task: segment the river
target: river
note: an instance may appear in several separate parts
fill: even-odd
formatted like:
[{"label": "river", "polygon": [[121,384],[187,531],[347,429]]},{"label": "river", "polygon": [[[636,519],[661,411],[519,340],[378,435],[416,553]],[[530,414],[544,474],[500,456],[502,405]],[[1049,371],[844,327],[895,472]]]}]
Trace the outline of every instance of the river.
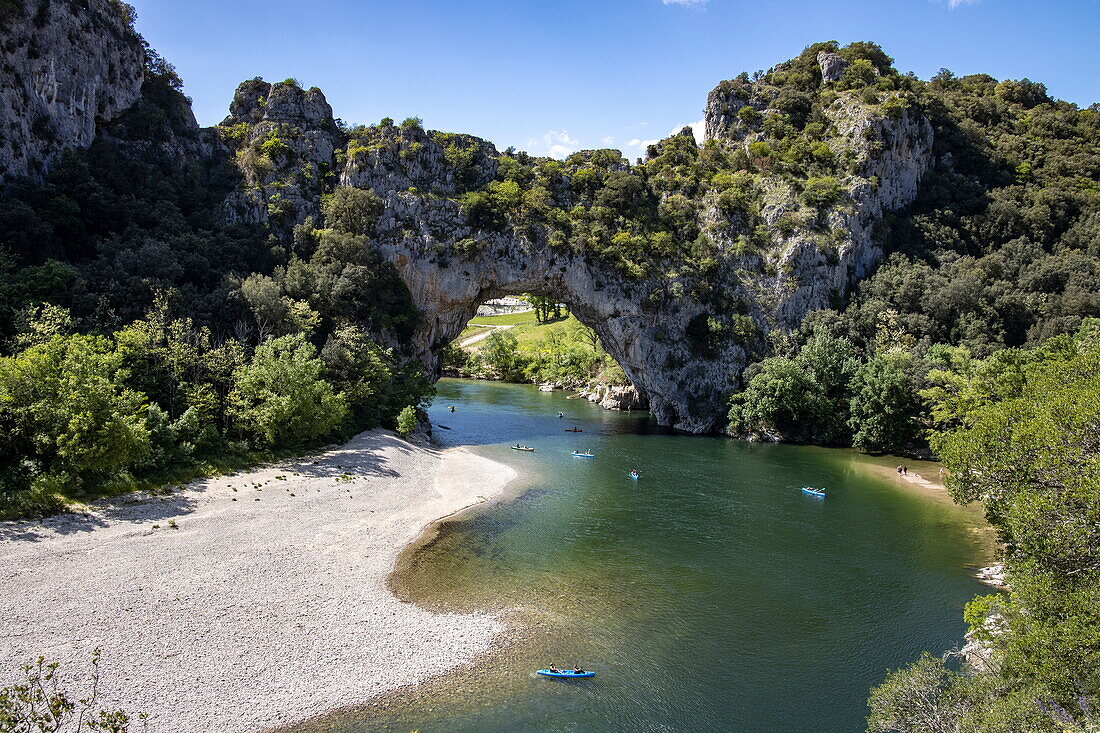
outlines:
[{"label": "river", "polygon": [[[852,451],[805,446],[755,444],[721,438],[678,435],[658,427],[646,413],[616,413],[529,386],[462,380],[442,380],[430,412],[443,445],[464,445],[521,471],[510,497],[443,524],[435,539],[407,555],[391,583],[400,596],[434,609],[502,611],[516,629],[495,652],[448,676],[389,696],[369,706],[317,721],[311,730],[456,732],[515,731],[856,731],[863,730],[868,692],[887,672],[916,658],[923,649],[940,653],[963,641],[962,604],[988,589],[972,578],[973,565],[989,560],[989,540],[978,513],[929,496],[881,470],[888,460],[867,458]],[[595,670],[596,679],[566,682],[536,677],[531,672],[551,662]],[[799,491],[806,484],[828,489],[824,501]],[[508,450],[517,440],[537,448],[532,454]],[[570,457],[576,448],[592,449],[594,460]],[[639,482],[628,478],[632,467],[642,473]]]}]

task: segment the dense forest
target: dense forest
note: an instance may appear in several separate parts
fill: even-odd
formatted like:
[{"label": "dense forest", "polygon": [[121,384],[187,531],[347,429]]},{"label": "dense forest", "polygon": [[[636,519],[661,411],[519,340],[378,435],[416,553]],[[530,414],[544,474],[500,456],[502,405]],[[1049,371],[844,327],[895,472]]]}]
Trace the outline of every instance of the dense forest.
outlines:
[{"label": "dense forest", "polygon": [[960,670],[950,653],[944,660],[927,654],[907,668],[893,672],[871,695],[870,731],[970,731],[984,733],[1094,731],[1100,724],[1100,389],[1100,320],[1087,320],[1076,335],[1059,335],[1034,348],[1000,350],[984,360],[964,358],[950,372],[934,375],[941,384],[928,395],[930,410],[939,427],[930,436],[948,471],[948,486],[957,502],[981,501],[1004,546],[1009,592],[980,597],[968,604],[965,614],[978,648],[970,651],[969,666]]},{"label": "dense forest", "polygon": [[[174,480],[252,461],[279,451],[296,450],[382,424],[394,428],[400,411],[429,397],[433,390],[419,366],[397,358],[386,342],[407,335],[419,317],[400,278],[357,236],[307,223],[295,228],[289,248],[264,227],[226,223],[220,204],[240,179],[235,167],[198,158],[167,159],[164,145],[184,147],[202,144],[180,119],[181,83],[169,65],[149,51],[142,102],[85,151],[68,152],[42,183],[25,182],[11,187],[0,200],[0,330],[4,353],[0,364],[0,517],[54,512],[70,501]],[[336,211],[341,202],[332,199],[325,210]]]}]

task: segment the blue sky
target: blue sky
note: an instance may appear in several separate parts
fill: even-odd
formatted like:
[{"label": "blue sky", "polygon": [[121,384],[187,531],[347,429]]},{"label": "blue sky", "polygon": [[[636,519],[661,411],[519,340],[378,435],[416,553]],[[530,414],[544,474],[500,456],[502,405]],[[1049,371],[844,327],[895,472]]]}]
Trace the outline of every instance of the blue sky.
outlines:
[{"label": "blue sky", "polygon": [[292,76],[324,91],[337,116],[350,123],[372,123],[384,117],[420,116],[428,128],[477,134],[504,148],[511,145],[540,154],[563,154],[583,148],[616,147],[632,158],[641,154],[647,142],[701,119],[707,93],[722,79],[771,66],[819,40],[874,40],[896,59],[896,66],[926,79],[944,66],[958,74],[987,73],[999,78],[1028,78],[1045,83],[1053,95],[1085,106],[1100,100],[1100,0],[648,0],[388,0],[282,2],[278,0],[130,0],[138,12],[138,30],[180,72],[200,123],[212,125],[224,118],[237,83],[258,75],[272,82]]}]

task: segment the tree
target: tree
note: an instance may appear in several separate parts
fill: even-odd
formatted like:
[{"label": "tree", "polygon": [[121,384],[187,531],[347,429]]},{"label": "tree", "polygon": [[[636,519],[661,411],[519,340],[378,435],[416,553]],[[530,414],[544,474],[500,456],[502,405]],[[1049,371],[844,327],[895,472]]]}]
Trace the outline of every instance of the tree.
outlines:
[{"label": "tree", "polygon": [[404,394],[395,394],[394,376],[392,364],[392,355],[369,338],[362,330],[352,326],[342,326],[330,335],[321,352],[321,358],[325,366],[328,377],[341,390],[349,409],[349,415],[356,429],[365,429],[377,426],[385,416],[392,415],[397,406],[390,404],[395,399],[404,399]]},{"label": "tree", "polygon": [[880,732],[896,731],[900,733],[958,733],[960,721],[967,703],[950,701],[952,686],[958,675],[947,668],[942,659],[934,657],[926,652],[908,668],[891,672],[883,683],[873,689],[869,702],[871,713],[868,719],[868,731]]},{"label": "tree", "polygon": [[524,361],[520,356],[517,349],[518,343],[516,337],[505,330],[496,330],[487,337],[484,346],[479,350],[479,355],[491,371],[499,378],[506,381],[516,381],[522,379],[524,367]]},{"label": "tree", "polygon": [[338,394],[322,376],[324,368],[313,347],[300,333],[266,341],[257,348],[251,362],[235,371],[235,388],[230,395],[230,406],[234,422],[244,433],[269,446],[296,444],[334,432],[343,422],[347,414],[347,404],[343,394]]},{"label": "tree", "polygon": [[827,443],[843,442],[849,435],[847,423],[854,378],[859,367],[851,341],[822,334],[813,336],[794,358],[773,357],[765,360],[742,393],[734,396],[729,416],[731,430],[736,433],[775,434],[794,440],[814,440]]},{"label": "tree", "polygon": [[559,318],[561,314],[561,307],[556,298],[547,296],[531,295],[525,295],[527,301],[532,305],[535,310],[537,322],[542,323],[546,322],[554,318]]},{"label": "tree", "polygon": [[920,419],[923,409],[913,384],[914,358],[909,352],[892,351],[876,355],[860,367],[856,375],[849,425],[853,432],[853,445],[863,450],[875,452],[904,451],[920,436]]},{"label": "tree", "polygon": [[12,357],[0,359],[0,408],[8,428],[7,444],[17,459],[38,461],[41,471],[57,489],[68,490],[78,488],[89,479],[103,477],[130,467],[148,453],[150,446],[145,417],[145,401],[142,395],[124,385],[120,356],[109,340],[95,336],[53,336],[49,341],[35,345]]},{"label": "tree", "polygon": [[322,197],[322,210],[326,224],[331,228],[348,234],[359,235],[367,233],[375,224],[385,207],[385,202],[371,189],[364,189],[345,186],[337,186],[332,193]]}]

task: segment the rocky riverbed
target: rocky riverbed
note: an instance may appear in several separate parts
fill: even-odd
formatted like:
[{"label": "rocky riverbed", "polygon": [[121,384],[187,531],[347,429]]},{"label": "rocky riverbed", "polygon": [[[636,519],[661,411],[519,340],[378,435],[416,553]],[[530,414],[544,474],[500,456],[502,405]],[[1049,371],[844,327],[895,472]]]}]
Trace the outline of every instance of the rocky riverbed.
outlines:
[{"label": "rocky riverbed", "polygon": [[287,723],[346,705],[453,668],[487,648],[502,626],[494,617],[476,614],[437,614],[397,600],[384,584],[398,553],[435,520],[499,493],[515,474],[510,468],[460,449],[441,451],[415,447],[384,431],[372,431],[324,453],[232,476],[203,480],[165,495],[129,495],[92,506],[88,511],[34,522],[0,523],[0,616],[5,643],[0,650],[0,683],[15,682],[21,664],[41,655],[61,663],[63,686],[81,689],[93,650],[102,649],[100,704],[149,714],[151,731],[248,731]]}]

